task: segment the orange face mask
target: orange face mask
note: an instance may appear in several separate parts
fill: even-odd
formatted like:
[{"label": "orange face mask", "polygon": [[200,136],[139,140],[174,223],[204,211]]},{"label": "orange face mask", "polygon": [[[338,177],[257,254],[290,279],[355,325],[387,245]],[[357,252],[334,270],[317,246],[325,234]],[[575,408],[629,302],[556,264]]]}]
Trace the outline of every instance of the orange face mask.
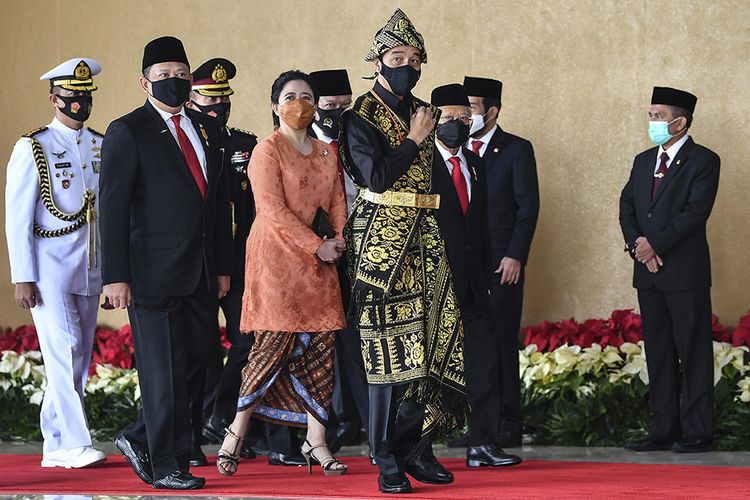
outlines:
[{"label": "orange face mask", "polygon": [[314,117],[315,111],[314,107],[309,103],[301,99],[295,99],[287,102],[278,108],[278,110],[281,120],[290,127],[296,130],[306,129],[312,122]]}]

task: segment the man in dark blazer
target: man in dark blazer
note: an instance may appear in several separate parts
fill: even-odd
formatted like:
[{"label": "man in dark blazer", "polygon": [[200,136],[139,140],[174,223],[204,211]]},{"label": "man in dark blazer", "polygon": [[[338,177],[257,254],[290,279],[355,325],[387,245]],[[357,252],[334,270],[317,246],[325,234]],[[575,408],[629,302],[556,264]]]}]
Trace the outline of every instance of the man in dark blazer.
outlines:
[{"label": "man in dark blazer", "polygon": [[[434,88],[431,97],[431,104],[439,108],[441,113],[436,129],[436,145],[433,158],[432,181],[433,192],[440,195],[440,204],[437,213],[438,225],[443,236],[464,331],[464,354],[467,395],[470,407],[469,434],[467,461],[468,467],[514,465],[521,462],[521,458],[507,454],[497,445],[498,425],[496,414],[500,398],[494,384],[498,377],[497,348],[490,324],[489,299],[490,277],[492,273],[487,215],[487,183],[484,165],[481,159],[463,146],[468,137],[471,123],[471,110],[465,89],[459,84],[449,84]],[[435,458],[428,443],[420,443],[415,450],[415,455],[406,466],[408,473],[422,482],[448,483],[454,478]]]},{"label": "man in dark blazer", "polygon": [[536,165],[533,148],[529,141],[506,132],[496,124],[501,107],[502,81],[466,76],[464,82],[472,109],[471,139],[465,145],[483,159],[487,172],[488,196],[492,273],[490,306],[493,328],[497,340],[499,371],[495,387],[499,394],[500,437],[498,444],[504,447],[520,446],[523,427],[521,411],[518,351],[523,299],[525,269],[538,218],[540,201]]},{"label": "man in dark blazer", "polygon": [[128,426],[115,442],[140,479],[158,489],[200,489],[206,481],[188,473],[191,447],[190,394],[204,389],[206,360],[212,356],[218,329],[216,314],[218,300],[228,292],[232,266],[232,244],[228,187],[224,165],[224,148],[217,120],[183,107],[189,95],[191,79],[188,60],[181,41],[169,36],[151,41],[144,49],[141,84],[149,99],[141,107],[111,123],[103,140],[100,182],[100,222],[104,294],[113,307],[128,308],[132,330],[143,405],[138,421]]},{"label": "man in dark blazer", "polygon": [[720,156],[695,142],[688,134],[697,98],[688,92],[667,87],[654,87],[649,114],[649,137],[656,146],[636,156],[630,176],[620,198],[620,222],[627,250],[634,259],[633,285],[638,291],[650,383],[651,429],[647,438],[626,444],[626,448],[636,451],[671,450],[675,452],[705,452],[713,449],[713,366],[710,256],[706,233],[706,225],[717,194],[720,166]]}]

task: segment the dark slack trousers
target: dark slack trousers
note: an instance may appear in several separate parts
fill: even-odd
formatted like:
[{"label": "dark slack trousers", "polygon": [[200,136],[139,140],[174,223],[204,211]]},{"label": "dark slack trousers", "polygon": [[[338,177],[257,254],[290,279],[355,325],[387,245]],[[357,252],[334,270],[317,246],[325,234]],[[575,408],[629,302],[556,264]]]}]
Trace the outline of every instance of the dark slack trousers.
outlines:
[{"label": "dark slack trousers", "polygon": [[[233,277],[232,286],[226,296],[219,303],[226,320],[226,336],[231,344],[228,350],[226,363],[221,367],[222,357],[218,357],[218,369],[212,377],[210,373],[207,377],[207,400],[204,404],[204,419],[211,416],[223,426],[228,427],[235,417],[242,376],[241,372],[247,362],[250,351],[254,343],[254,335],[241,333],[239,329],[244,291],[244,282]],[[253,419],[248,430],[248,436],[260,440],[265,434],[270,450],[287,455],[297,453],[301,444],[296,436],[296,430],[289,427]],[[211,408],[205,416],[205,409],[207,405]]]},{"label": "dark slack trousers", "polygon": [[411,399],[402,400],[408,384],[399,385],[369,385],[369,403],[370,411],[369,416],[368,437],[371,451],[381,474],[385,475],[404,472],[407,458],[411,451],[420,440],[425,410],[424,406]]},{"label": "dark slack trousers", "polygon": [[[681,291],[665,292],[652,288],[638,290],[638,298],[642,317],[645,349],[650,383],[650,406],[653,413],[651,424],[651,435],[657,437],[671,437],[679,440],[682,435],[693,438],[712,438],[714,414],[713,356],[712,333],[712,314],[709,288]],[[681,384],[679,376],[680,369],[682,373]]]},{"label": "dark slack trousers", "polygon": [[335,384],[332,399],[332,417],[329,421],[329,425],[350,423],[363,424],[367,433],[369,425],[368,418],[369,406],[368,386],[361,351],[359,331],[348,328],[337,332],[334,364],[335,376]]},{"label": "dark slack trousers", "polygon": [[218,332],[216,313],[217,298],[214,286],[210,291],[203,272],[201,280],[195,291],[187,296],[159,298],[134,296],[128,311],[132,329],[136,363],[140,382],[142,409],[136,421],[128,425],[123,432],[127,439],[148,450],[153,470],[153,479],[159,479],[179,469],[185,471],[189,469],[190,450],[192,438],[190,424],[191,394],[203,393],[205,386],[205,373],[207,362],[214,354]]},{"label": "dark slack trousers", "polygon": [[498,394],[499,422],[499,431],[516,435],[521,435],[523,428],[521,405],[519,367],[519,339],[523,302],[523,292],[525,272],[523,267],[517,284],[500,285],[500,275],[493,273],[491,284],[490,306],[491,322],[495,342],[496,356],[498,369],[494,381],[494,391]]}]

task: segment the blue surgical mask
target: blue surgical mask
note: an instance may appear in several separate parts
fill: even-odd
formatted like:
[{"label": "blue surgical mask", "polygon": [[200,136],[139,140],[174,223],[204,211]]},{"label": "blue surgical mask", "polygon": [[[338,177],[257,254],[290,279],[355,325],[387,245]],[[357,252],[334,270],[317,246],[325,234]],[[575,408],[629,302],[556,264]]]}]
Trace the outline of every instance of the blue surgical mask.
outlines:
[{"label": "blue surgical mask", "polygon": [[660,146],[668,142],[675,135],[670,134],[668,130],[670,124],[680,118],[679,117],[669,122],[661,121],[649,121],[648,135],[650,139],[655,145]]}]

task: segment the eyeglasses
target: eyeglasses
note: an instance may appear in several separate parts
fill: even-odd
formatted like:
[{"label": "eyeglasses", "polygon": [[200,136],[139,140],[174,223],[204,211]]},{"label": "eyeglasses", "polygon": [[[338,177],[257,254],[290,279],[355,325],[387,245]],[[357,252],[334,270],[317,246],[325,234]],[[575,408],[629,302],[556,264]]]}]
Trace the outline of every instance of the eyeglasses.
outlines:
[{"label": "eyeglasses", "polygon": [[446,123],[455,119],[458,119],[462,124],[467,125],[471,125],[472,121],[472,118],[466,116],[456,117],[449,115],[442,115],[440,118],[440,123]]}]

